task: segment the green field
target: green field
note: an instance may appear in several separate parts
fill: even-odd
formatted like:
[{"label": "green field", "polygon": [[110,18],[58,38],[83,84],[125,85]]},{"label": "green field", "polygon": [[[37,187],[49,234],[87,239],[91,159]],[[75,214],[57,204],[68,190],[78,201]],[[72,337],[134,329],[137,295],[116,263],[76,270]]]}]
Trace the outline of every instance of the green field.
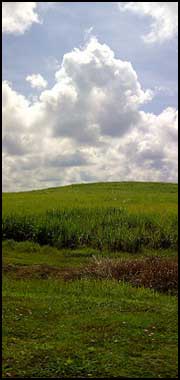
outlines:
[{"label": "green field", "polygon": [[178,188],[177,184],[160,183],[126,182],[111,182],[107,183],[102,183],[73,185],[56,188],[51,188],[43,190],[14,193],[7,193],[3,194],[3,214],[6,215],[11,213],[26,214],[40,214],[52,209],[60,209],[89,208],[114,208],[124,207],[128,210],[133,212],[158,213],[163,214],[167,212],[177,215],[177,208]]},{"label": "green field", "polygon": [[71,248],[90,247],[95,249],[113,251],[137,252],[146,247],[153,249],[177,249],[178,240],[177,231],[178,222],[177,217],[177,185],[172,184],[120,183],[77,185],[54,189],[24,193],[12,194],[4,194],[3,201],[3,218],[2,229],[3,239],[13,239],[17,241],[31,240],[42,245],[46,244],[60,248]]},{"label": "green field", "polygon": [[3,243],[3,377],[20,377],[41,378],[65,377],[83,378],[104,377],[177,378],[177,273],[178,223],[177,206],[178,188],[177,184],[123,182],[125,183],[102,183],[70,186],[29,192],[3,194],[3,216],[2,221]]}]

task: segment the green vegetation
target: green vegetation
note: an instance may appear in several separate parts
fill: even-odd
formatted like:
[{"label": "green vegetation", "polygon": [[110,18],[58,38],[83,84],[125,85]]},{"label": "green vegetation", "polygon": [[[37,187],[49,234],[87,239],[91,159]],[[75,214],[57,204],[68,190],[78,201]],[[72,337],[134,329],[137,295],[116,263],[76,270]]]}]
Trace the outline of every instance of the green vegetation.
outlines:
[{"label": "green vegetation", "polygon": [[178,185],[176,184],[161,183],[116,182],[74,185],[57,188],[52,188],[43,190],[14,193],[3,193],[3,215],[7,216],[8,214],[32,215],[43,214],[52,209],[64,210],[78,208],[90,208],[94,209],[105,208],[120,208],[125,207],[129,212],[152,214],[164,214],[168,213],[177,215]]},{"label": "green vegetation", "polygon": [[68,267],[81,266],[82,263],[88,264],[91,259],[95,258],[98,260],[103,258],[126,259],[124,260],[137,258],[140,259],[147,257],[155,257],[159,255],[163,258],[173,259],[177,257],[177,252],[173,250],[145,250],[142,252],[138,252],[134,258],[134,254],[126,252],[121,252],[112,253],[105,251],[101,252],[97,250],[89,248],[77,249],[72,250],[66,249],[62,249],[60,250],[54,247],[46,246],[48,245],[42,246],[36,243],[27,241],[25,242],[16,242],[12,240],[7,240],[2,242],[3,256],[3,263],[6,264],[22,265],[26,265],[26,266],[35,264],[40,265],[46,264],[48,265],[60,267]]},{"label": "green vegetation", "polygon": [[[177,189],[176,185],[157,185],[157,190],[153,183],[149,185],[149,192],[147,184],[143,184],[143,191],[140,191],[140,184],[130,184],[129,191],[125,190],[129,187],[125,184],[108,185],[109,195],[104,184],[100,185],[90,185],[90,190],[88,194],[87,185],[85,185],[63,188],[63,190],[48,190],[26,193],[9,195],[5,193],[4,202],[4,210],[2,229],[3,239],[13,239],[17,241],[27,240],[31,240],[42,245],[46,244],[60,248],[71,248],[89,247],[101,250],[135,252],[139,251],[145,247],[152,249],[177,249],[178,239],[178,235],[177,204]],[[5,206],[13,200],[14,208]],[[172,206],[168,208],[164,205],[167,200]],[[132,210],[136,202],[137,209],[136,213]],[[56,208],[53,208],[54,204],[54,199],[56,199]],[[96,194],[97,199],[93,203],[93,198]],[[114,201],[117,200],[116,206],[112,207]],[[44,208],[42,212],[42,203],[44,203]],[[67,200],[70,200],[66,209]],[[84,200],[87,194],[86,204]],[[36,201],[39,202],[36,208]],[[141,205],[141,212],[138,211]],[[74,205],[72,201],[74,195]]]},{"label": "green vegetation", "polygon": [[149,378],[177,378],[177,301],[175,297],[171,296],[160,295],[147,289],[137,289],[125,284],[112,281],[98,281],[90,280],[63,282],[59,280],[13,280],[6,277],[3,282],[4,288],[3,341],[4,377],[36,377],[41,378],[52,377],[115,377],[119,376]]},{"label": "green vegetation", "polygon": [[3,377],[62,378],[66,377],[83,378],[104,377],[177,378],[177,249],[178,243],[177,184],[147,183],[102,183],[100,184],[76,185],[59,188],[19,193],[3,193],[3,218],[2,222],[3,242]]},{"label": "green vegetation", "polygon": [[74,209],[65,211],[59,210],[50,211],[40,217],[13,215],[3,217],[2,232],[4,239],[13,239],[17,241],[31,240],[42,245],[46,244],[60,248],[68,248],[72,249],[82,247],[90,247],[101,250],[135,252],[139,251],[142,247],[146,247],[154,249],[167,248],[177,249],[178,237],[178,225],[177,216],[170,216],[162,217],[158,215],[151,216],[140,214],[142,215],[129,214],[125,209],[101,209],[103,210]]}]

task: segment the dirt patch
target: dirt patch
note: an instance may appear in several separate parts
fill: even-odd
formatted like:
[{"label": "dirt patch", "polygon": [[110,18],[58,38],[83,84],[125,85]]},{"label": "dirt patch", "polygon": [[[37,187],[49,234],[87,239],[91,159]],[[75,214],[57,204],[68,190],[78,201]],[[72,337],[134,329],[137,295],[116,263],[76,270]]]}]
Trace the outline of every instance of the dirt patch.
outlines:
[{"label": "dirt patch", "polygon": [[43,264],[44,265],[20,265],[6,264],[8,265],[3,265],[3,272],[13,277],[18,278],[26,279],[27,278],[36,278],[40,279],[57,278],[61,278],[63,279],[70,275],[75,276],[76,272],[73,268],[63,268],[55,267]]},{"label": "dirt patch", "polygon": [[89,264],[80,268],[62,268],[45,265],[37,265],[29,266],[8,264],[3,266],[3,272],[12,277],[25,279],[28,278],[36,278],[41,279],[58,278],[67,281],[86,278],[105,279],[115,279],[118,281],[123,281],[131,283],[134,286],[139,287],[143,286],[161,292],[173,294],[177,294],[178,290],[178,263],[177,259],[163,259],[159,257],[151,257],[153,258],[126,260],[110,259],[94,260]]}]

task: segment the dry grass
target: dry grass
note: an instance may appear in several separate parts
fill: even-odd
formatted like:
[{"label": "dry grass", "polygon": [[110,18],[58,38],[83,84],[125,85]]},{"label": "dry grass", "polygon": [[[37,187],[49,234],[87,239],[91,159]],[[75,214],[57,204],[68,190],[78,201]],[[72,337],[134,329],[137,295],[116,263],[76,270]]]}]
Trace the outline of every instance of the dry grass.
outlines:
[{"label": "dry grass", "polygon": [[79,275],[81,277],[104,279],[115,279],[119,281],[121,280],[130,283],[134,286],[138,287],[142,286],[146,287],[162,292],[173,294],[177,294],[178,288],[178,264],[177,259],[164,259],[157,257],[152,257],[145,259],[121,260],[106,259],[98,260],[94,259],[94,261],[86,267],[82,269]]}]

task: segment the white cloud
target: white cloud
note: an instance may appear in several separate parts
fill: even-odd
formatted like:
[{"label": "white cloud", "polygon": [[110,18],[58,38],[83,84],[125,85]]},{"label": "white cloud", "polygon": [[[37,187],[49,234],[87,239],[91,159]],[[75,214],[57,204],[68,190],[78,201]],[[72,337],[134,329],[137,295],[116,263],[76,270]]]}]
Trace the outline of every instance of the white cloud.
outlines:
[{"label": "white cloud", "polygon": [[90,37],[92,34],[92,32],[94,28],[92,25],[91,27],[90,27],[86,29],[85,28],[84,35],[84,41],[85,41],[90,38]]},{"label": "white cloud", "polygon": [[50,89],[42,91],[39,97],[30,103],[26,98],[13,90],[11,84],[3,81],[3,189],[9,191],[48,187],[68,184],[74,182],[128,180],[177,181],[177,110],[168,108],[158,115],[141,111],[141,105],[152,98],[152,91],[142,89],[135,71],[130,63],[116,59],[113,52],[106,44],[100,44],[94,37],[81,49],[75,49],[69,53],[65,54],[60,68],[56,73],[56,84]]},{"label": "white cloud", "polygon": [[135,13],[141,16],[149,16],[151,21],[150,28],[150,32],[143,36],[143,40],[147,43],[162,42],[169,40],[176,36],[178,32],[178,2],[119,2],[118,6],[120,10],[130,11]]},{"label": "white cloud", "polygon": [[45,63],[46,69],[49,71],[55,71],[59,69],[60,65],[59,66],[59,61],[57,60],[58,59],[52,56],[48,56],[50,57],[46,57],[44,61]]},{"label": "white cloud", "polygon": [[[125,133],[138,121],[139,115],[138,109],[140,105],[151,99],[153,94],[151,90],[144,91],[141,87],[136,74],[130,62],[126,62],[115,58],[112,50],[106,44],[100,44],[94,36],[82,49],[75,49],[71,52],[64,55],[63,61],[60,70],[56,72],[56,78],[57,82],[51,90],[45,91],[41,94],[40,99],[43,104],[46,105],[46,119],[51,127],[55,136],[66,135],[82,142],[90,144],[99,143],[101,135],[119,136]],[[61,118],[57,117],[61,113]]]},{"label": "white cloud", "polygon": [[153,90],[155,95],[166,95],[170,97],[177,96],[177,88],[170,83],[170,85],[168,86],[155,86]]},{"label": "white cloud", "polygon": [[8,81],[3,81],[2,90],[2,110],[3,132],[3,136],[5,132],[12,133],[15,128],[16,130],[19,134],[22,130],[27,128],[29,123],[28,122],[29,107],[29,103],[27,99],[22,95],[19,94],[13,90],[12,91],[11,85]]},{"label": "white cloud", "polygon": [[38,15],[36,11],[37,6],[37,2],[3,2],[2,5],[2,31],[5,33],[23,34],[33,23],[40,23]]},{"label": "white cloud", "polygon": [[29,75],[26,77],[26,81],[29,82],[32,88],[38,88],[36,89],[46,88],[48,83],[47,82],[42,76],[43,75],[37,74],[31,74],[33,75]]}]

